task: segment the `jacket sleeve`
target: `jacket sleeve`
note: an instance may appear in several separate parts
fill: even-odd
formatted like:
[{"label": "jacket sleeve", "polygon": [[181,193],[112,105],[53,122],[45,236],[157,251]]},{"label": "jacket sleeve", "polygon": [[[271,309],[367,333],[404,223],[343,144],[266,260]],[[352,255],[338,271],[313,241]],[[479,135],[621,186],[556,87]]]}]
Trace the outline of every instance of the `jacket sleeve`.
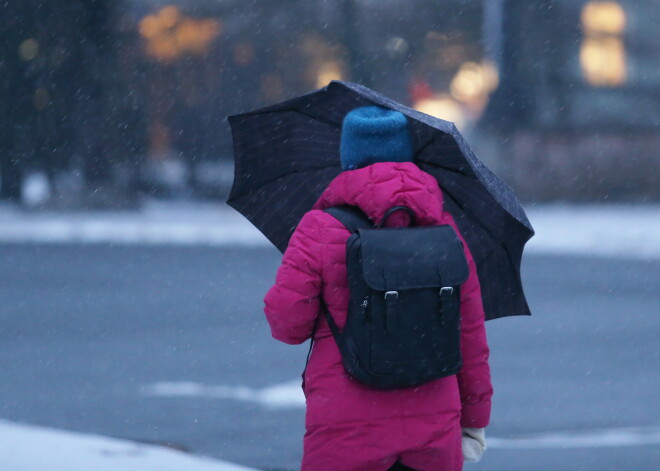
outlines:
[{"label": "jacket sleeve", "polygon": [[489,358],[489,349],[487,341],[485,326],[485,315],[483,307],[480,284],[475,263],[469,248],[452,216],[448,212],[443,212],[445,219],[454,229],[462,242],[468,264],[469,274],[467,281],[461,286],[460,294],[461,298],[460,312],[461,316],[461,335],[460,340],[463,365],[457,376],[461,402],[461,427],[480,428],[485,428],[489,424],[491,409],[491,399],[493,391],[490,375]]},{"label": "jacket sleeve", "polygon": [[277,272],[275,283],[265,297],[265,313],[274,338],[288,344],[301,344],[310,337],[320,308],[319,302],[322,283],[322,243],[317,211],[310,211],[303,217],[295,231],[283,256],[282,263]]},{"label": "jacket sleeve", "polygon": [[483,428],[489,424],[491,409],[491,399],[493,392],[488,361],[489,353],[485,328],[485,318],[479,281],[475,263],[465,244],[469,270],[469,278],[461,287],[461,350],[463,361],[463,365],[457,376],[462,404],[461,421],[461,427]]}]

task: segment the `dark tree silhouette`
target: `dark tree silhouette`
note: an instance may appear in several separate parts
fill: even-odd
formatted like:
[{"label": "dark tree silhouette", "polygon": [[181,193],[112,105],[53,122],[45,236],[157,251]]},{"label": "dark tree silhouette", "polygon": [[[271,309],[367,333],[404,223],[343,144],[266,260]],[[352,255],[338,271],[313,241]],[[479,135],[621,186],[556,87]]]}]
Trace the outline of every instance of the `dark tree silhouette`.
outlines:
[{"label": "dark tree silhouette", "polygon": [[128,87],[129,76],[121,58],[130,57],[129,48],[121,49],[126,41],[118,27],[124,3],[116,0],[72,0],[65,2],[54,0],[23,0],[19,2],[3,2],[0,8],[2,54],[0,61],[3,79],[0,94],[3,110],[0,117],[3,131],[0,140],[0,172],[2,176],[2,197],[19,199],[21,175],[32,167],[45,171],[51,180],[59,172],[77,165],[82,167],[83,175],[93,191],[100,186],[110,187],[114,182],[113,166],[144,154],[146,137],[142,106],[134,101]]}]

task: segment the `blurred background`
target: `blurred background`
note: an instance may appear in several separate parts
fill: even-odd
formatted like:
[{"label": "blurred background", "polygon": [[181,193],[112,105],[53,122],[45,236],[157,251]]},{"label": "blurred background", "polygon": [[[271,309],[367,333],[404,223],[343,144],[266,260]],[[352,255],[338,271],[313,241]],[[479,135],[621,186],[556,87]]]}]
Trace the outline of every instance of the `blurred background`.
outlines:
[{"label": "blurred background", "polygon": [[336,79],[360,82],[416,109],[455,122],[482,158],[526,200],[619,201],[648,201],[660,198],[657,182],[660,111],[660,33],[657,27],[658,6],[656,1],[490,0],[405,0],[281,0],[276,2],[261,0],[72,0],[67,2],[26,0],[3,3],[1,23],[1,77],[0,197],[28,206],[73,207],[135,207],[143,195],[224,199],[232,182],[231,139],[225,117],[306,93]]},{"label": "blurred background", "polygon": [[[533,316],[487,323],[495,392],[489,451],[482,462],[465,469],[521,471],[660,470],[659,360],[660,321],[660,5],[657,0],[111,0],[11,0],[0,5],[0,470],[16,471],[4,461],[14,453],[21,464],[27,456],[12,446],[1,448],[5,431],[16,437],[15,422],[163,445],[266,470],[291,471],[299,467],[304,429],[304,399],[298,386],[307,348],[292,348],[271,340],[261,303],[280,262],[280,253],[225,203],[233,178],[231,134],[225,116],[280,102],[339,80],[357,81],[415,109],[454,122],[481,159],[517,191],[537,232],[523,260],[523,278]],[[25,448],[39,451],[53,471],[79,471],[51,444],[36,439]],[[116,470],[174,469],[142,463]],[[109,461],[115,456],[105,450],[98,459]],[[88,460],[80,470],[97,470]]]}]

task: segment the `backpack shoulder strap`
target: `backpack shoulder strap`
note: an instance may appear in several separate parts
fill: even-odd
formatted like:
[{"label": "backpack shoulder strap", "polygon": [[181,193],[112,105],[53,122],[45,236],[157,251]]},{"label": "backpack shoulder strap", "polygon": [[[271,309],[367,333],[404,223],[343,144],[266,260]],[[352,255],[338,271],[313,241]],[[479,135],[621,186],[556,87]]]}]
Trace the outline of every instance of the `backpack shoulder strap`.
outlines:
[{"label": "backpack shoulder strap", "polygon": [[[359,228],[373,228],[371,221],[361,209],[355,206],[343,205],[325,209],[324,211],[339,220],[352,234],[357,232]],[[324,300],[320,299],[321,310],[326,319],[340,351],[344,357],[344,343],[342,335],[331,314]],[[307,356],[305,367],[302,374],[303,383],[302,386],[304,391],[305,383],[305,375],[313,347],[314,343],[314,338],[318,325],[318,318],[317,316],[310,338],[310,345]]]},{"label": "backpack shoulder strap", "polygon": [[355,206],[343,205],[325,209],[324,212],[325,212],[331,215],[341,222],[351,233],[355,233],[358,229],[373,228],[373,226],[371,222],[364,212],[359,208]]}]

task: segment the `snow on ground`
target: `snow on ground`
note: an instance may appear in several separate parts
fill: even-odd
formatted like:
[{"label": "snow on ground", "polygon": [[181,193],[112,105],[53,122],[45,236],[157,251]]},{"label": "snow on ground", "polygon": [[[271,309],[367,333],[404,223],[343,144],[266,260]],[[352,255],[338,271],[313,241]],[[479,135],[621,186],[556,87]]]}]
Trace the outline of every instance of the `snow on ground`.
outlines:
[{"label": "snow on ground", "polygon": [[[253,469],[226,462],[191,455],[164,447],[93,435],[20,424],[0,420],[0,468],[4,471],[34,471],[47,469],[51,471],[124,471],[129,470],[152,471],[258,471]],[[660,427],[632,427],[575,431],[563,431],[512,438],[488,437],[488,446],[492,449],[570,449],[653,445],[660,444]],[[143,394],[163,396],[200,396],[219,399],[232,399],[257,403],[266,407],[305,407],[300,387],[300,379],[257,390],[241,386],[212,386],[195,383],[157,383],[144,388]]]},{"label": "snow on ground", "polygon": [[[489,447],[495,449],[567,449],[655,445],[660,444],[660,426],[628,427],[604,429],[572,430],[538,434],[512,438],[488,437]],[[174,397],[202,397],[208,399],[225,399],[254,403],[267,408],[305,408],[305,400],[300,384],[300,379],[295,379],[287,382],[273,385],[260,389],[255,389],[244,386],[230,385],[208,385],[191,382],[159,382],[144,387],[142,393],[147,396]]]},{"label": "snow on ground", "polygon": [[259,389],[250,388],[245,386],[225,385],[207,385],[191,382],[161,382],[150,385],[144,388],[142,394],[149,396],[174,397],[201,397],[215,399],[229,399],[258,404],[268,408],[304,408],[306,403],[304,395],[302,391],[300,378],[288,382],[274,385]]},{"label": "snow on ground", "polygon": [[543,205],[527,208],[527,214],[537,234],[529,242],[526,248],[528,253],[583,254],[631,258],[660,259],[660,205],[612,205],[590,206]]},{"label": "snow on ground", "polygon": [[507,438],[487,437],[488,447],[494,449],[515,449],[519,450],[532,449],[565,449],[598,448],[629,446],[643,446],[660,444],[660,427],[648,426],[650,427],[633,427],[602,429],[596,429],[576,431],[566,431],[531,435],[526,437],[514,438]]},{"label": "snow on ground", "polygon": [[80,212],[24,211],[11,207],[0,207],[0,242],[90,243],[195,245],[199,244],[216,245],[264,246],[269,243],[265,237],[245,220],[240,214],[223,204],[165,203],[153,203],[148,204],[140,211],[100,211]]},{"label": "snow on ground", "polygon": [[0,470],[5,471],[128,471],[134,470],[145,471],[257,471],[253,469],[203,457],[197,457],[178,451],[161,447],[94,435],[90,435],[33,426],[17,424],[0,420]]},{"label": "snow on ground", "polygon": [[[240,215],[228,207],[218,204],[166,203],[150,202],[140,212],[68,212],[22,211],[10,206],[0,206],[0,242],[152,244],[242,246],[268,246],[269,242]],[[0,420],[0,469],[4,471],[31,471],[45,469],[53,471],[121,471],[135,469],[143,471],[250,471],[246,468],[219,461],[191,456],[181,452],[161,447],[102,437],[16,424]],[[535,205],[527,208],[527,213],[537,233],[527,246],[527,253],[597,255],[660,260],[660,205],[630,206],[621,205],[583,206]],[[628,446],[660,443],[660,427],[646,427],[562,432],[515,438],[490,437],[489,446],[495,449],[584,448],[607,446]],[[143,394],[155,396],[197,396],[253,402],[269,408],[305,407],[298,380],[259,389],[226,385],[206,385],[194,383],[158,383],[144,387]]]},{"label": "snow on ground", "polygon": [[[0,242],[95,243],[135,244],[213,245],[224,246],[269,246],[267,239],[238,213],[223,204],[195,203],[149,202],[139,212],[70,212],[22,211],[9,206],[0,206]],[[537,235],[527,245],[527,253],[560,254],[578,254],[648,259],[660,259],[660,205],[529,205],[526,209]]]}]

